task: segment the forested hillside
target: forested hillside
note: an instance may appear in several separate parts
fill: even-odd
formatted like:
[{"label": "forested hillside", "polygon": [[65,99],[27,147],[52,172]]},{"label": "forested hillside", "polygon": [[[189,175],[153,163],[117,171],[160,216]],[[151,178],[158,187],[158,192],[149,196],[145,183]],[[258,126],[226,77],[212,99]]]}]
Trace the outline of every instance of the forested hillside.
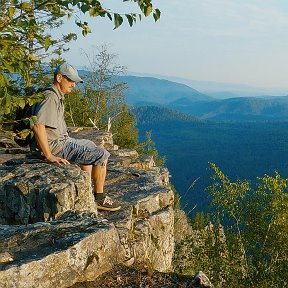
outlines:
[{"label": "forested hillside", "polygon": [[[208,169],[210,161],[216,164],[225,174],[233,179],[240,178],[255,180],[257,176],[262,176],[266,174],[274,175],[275,171],[279,171],[283,177],[288,177],[288,132],[288,122],[269,122],[229,123],[203,122],[194,119],[187,121],[180,118],[169,119],[169,117],[160,116],[160,110],[157,111],[157,116],[154,117],[155,121],[151,121],[151,115],[147,112],[148,106],[145,111],[142,107],[142,115],[138,109],[138,127],[140,132],[140,136],[144,137],[145,131],[152,131],[152,137],[156,144],[159,154],[167,156],[167,166],[172,175],[172,181],[182,198],[182,204],[186,211],[197,205],[193,212],[203,210],[208,211],[208,192],[204,190],[211,182],[209,178],[211,173]],[[189,189],[190,185],[196,180],[194,186]],[[162,110],[162,113],[166,115],[167,110]],[[150,121],[144,119],[146,114]],[[163,120],[158,121],[159,117]]]},{"label": "forested hillside", "polygon": [[257,97],[249,97],[233,98],[221,100],[192,102],[187,99],[176,100],[168,105],[171,108],[197,116],[203,119],[227,121],[262,121],[267,120],[271,121],[288,120],[288,96],[279,97],[273,96],[275,97],[267,97],[263,98]]},{"label": "forested hillside", "polygon": [[142,107],[137,107],[131,108],[131,112],[137,117],[139,123],[143,124],[152,123],[156,123],[168,121],[177,121],[190,122],[188,121],[197,122],[203,122],[200,119],[189,114],[184,113],[174,110],[166,108],[154,106],[140,106]]}]

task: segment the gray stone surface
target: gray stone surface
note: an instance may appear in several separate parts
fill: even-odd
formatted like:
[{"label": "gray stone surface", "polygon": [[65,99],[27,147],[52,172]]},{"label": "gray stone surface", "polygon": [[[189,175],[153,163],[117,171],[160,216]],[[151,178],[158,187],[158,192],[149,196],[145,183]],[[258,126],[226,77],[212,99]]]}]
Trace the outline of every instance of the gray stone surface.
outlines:
[{"label": "gray stone surface", "polygon": [[96,213],[97,212],[95,203],[88,174],[84,172],[76,165],[63,166],[48,164],[43,161],[28,159],[16,159],[11,160],[0,166],[0,223],[5,224],[25,224],[38,222],[54,218],[68,210],[88,210]]},{"label": "gray stone surface", "polygon": [[10,254],[14,256],[14,260],[8,263],[0,265],[0,282],[2,288],[21,287],[37,288],[42,287],[68,287],[72,285],[76,282],[90,281],[113,267],[113,264],[123,260],[124,252],[122,245],[120,243],[118,234],[113,224],[109,224],[103,223],[99,220],[88,215],[81,215],[76,213],[73,217],[69,216],[64,220],[59,220],[43,223],[31,224],[26,227],[20,226],[8,227],[0,226],[1,236],[1,250],[9,248]]},{"label": "gray stone surface", "polygon": [[114,146],[113,140],[112,133],[108,132],[105,132],[97,130],[91,127],[72,127],[74,128],[69,128],[69,135],[74,138],[78,138],[82,139],[83,138],[88,139],[92,141],[98,145],[104,147],[108,149],[111,149],[118,148]]},{"label": "gray stone surface", "polygon": [[208,277],[201,271],[200,271],[195,274],[194,278],[188,287],[189,288],[214,288],[214,286],[210,281]]},{"label": "gray stone surface", "polygon": [[169,186],[169,174],[167,169],[156,168],[152,157],[140,158],[136,151],[118,150],[111,153],[105,190],[111,197],[121,202],[122,210],[115,212],[96,212],[94,204],[91,186],[87,173],[83,172],[76,166],[58,166],[24,158],[9,161],[0,165],[0,214],[0,261],[0,279],[1,287],[48,287],[69,287],[78,282],[92,281],[98,276],[110,269],[116,264],[123,263],[127,265],[142,264],[153,270],[166,271],[170,269],[174,247],[174,211],[172,207],[174,198],[173,193]]}]

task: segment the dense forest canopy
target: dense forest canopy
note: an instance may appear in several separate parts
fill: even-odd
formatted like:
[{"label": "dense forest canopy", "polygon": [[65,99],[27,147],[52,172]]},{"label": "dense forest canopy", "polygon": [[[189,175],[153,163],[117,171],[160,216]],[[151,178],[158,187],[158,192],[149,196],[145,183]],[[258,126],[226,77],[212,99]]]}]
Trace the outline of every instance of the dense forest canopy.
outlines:
[{"label": "dense forest canopy", "polygon": [[[145,131],[150,131],[160,155],[165,155],[167,159],[167,166],[172,176],[171,180],[177,191],[181,195],[183,208],[188,212],[195,207],[190,217],[200,210],[209,211],[209,194],[206,188],[211,184],[209,166],[208,162],[213,162],[226,174],[233,179],[250,179],[254,181],[259,176],[266,174],[272,175],[277,171],[284,177],[288,176],[288,156],[287,152],[288,142],[288,122],[220,122],[202,121],[198,119],[184,118],[180,112],[180,117],[176,117],[177,113],[167,113],[167,108],[155,108],[148,106],[135,109],[138,121],[138,127],[140,134],[140,138],[145,136]],[[194,186],[188,189],[194,181]]]}]

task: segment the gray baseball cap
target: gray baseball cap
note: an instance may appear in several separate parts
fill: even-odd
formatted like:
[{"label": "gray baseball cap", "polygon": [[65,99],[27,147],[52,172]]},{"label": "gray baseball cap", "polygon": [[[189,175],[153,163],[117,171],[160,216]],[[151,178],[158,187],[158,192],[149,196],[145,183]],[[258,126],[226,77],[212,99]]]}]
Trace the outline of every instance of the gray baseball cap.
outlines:
[{"label": "gray baseball cap", "polygon": [[54,73],[57,74],[61,74],[67,77],[72,80],[72,81],[77,82],[83,83],[83,81],[79,76],[77,71],[74,67],[67,63],[63,63],[56,68]]}]

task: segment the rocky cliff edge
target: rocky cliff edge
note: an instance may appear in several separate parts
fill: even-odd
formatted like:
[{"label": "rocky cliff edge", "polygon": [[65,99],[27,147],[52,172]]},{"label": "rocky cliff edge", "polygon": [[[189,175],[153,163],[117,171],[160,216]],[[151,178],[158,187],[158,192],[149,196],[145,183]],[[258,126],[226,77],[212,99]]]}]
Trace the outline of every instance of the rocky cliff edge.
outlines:
[{"label": "rocky cliff edge", "polygon": [[88,129],[83,129],[74,134],[75,137],[89,138],[97,144],[106,147],[111,153],[105,187],[107,194],[121,202],[122,210],[115,212],[101,212],[97,211],[88,174],[75,165],[63,166],[52,165],[40,160],[29,158],[26,150],[13,147],[13,143],[2,137],[0,155],[0,286],[4,288],[41,287],[69,287],[78,282],[91,281],[121,262],[126,265],[141,264],[153,270],[168,271],[171,267],[174,245],[174,226],[173,193],[169,185],[169,174],[167,170],[156,167],[151,156],[138,155],[136,151],[118,149],[113,143],[111,134]]}]

